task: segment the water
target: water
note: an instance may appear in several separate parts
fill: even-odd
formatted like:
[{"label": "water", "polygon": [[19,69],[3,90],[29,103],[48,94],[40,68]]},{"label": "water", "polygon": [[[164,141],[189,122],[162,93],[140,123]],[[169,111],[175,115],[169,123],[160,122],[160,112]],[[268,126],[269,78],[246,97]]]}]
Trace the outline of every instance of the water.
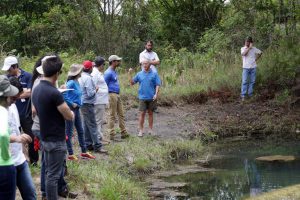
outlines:
[{"label": "water", "polygon": [[[237,199],[243,199],[255,196],[262,193],[288,186],[294,185],[300,183],[300,162],[298,159],[290,162],[268,162],[256,161],[255,158],[261,156],[281,154],[282,155],[290,155],[299,156],[300,148],[298,144],[292,143],[267,144],[264,142],[251,141],[253,142],[234,142],[218,144],[213,148],[212,158],[216,156],[218,157],[209,161],[209,167],[217,169],[215,172],[206,172],[172,177],[168,178],[168,181],[173,182],[186,182],[190,184],[181,190],[189,195],[189,197],[181,199],[210,199],[216,200]],[[181,198],[168,198],[171,199],[179,199]]]}]

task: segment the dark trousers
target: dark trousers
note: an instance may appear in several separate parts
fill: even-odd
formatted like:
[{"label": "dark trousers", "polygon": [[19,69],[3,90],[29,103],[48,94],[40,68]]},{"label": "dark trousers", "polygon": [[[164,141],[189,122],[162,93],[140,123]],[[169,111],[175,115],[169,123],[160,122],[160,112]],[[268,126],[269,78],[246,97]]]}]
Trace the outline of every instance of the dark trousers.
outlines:
[{"label": "dark trousers", "polygon": [[7,200],[15,200],[16,188],[16,168],[12,165],[8,166],[0,166],[0,199]]},{"label": "dark trousers", "polygon": [[20,116],[20,119],[21,127],[24,133],[28,134],[32,139],[32,141],[28,146],[28,153],[30,161],[30,164],[35,163],[37,163],[39,159],[39,155],[37,150],[36,152],[34,149],[34,136],[32,132],[32,128],[33,120],[32,121],[31,116],[26,117]]}]

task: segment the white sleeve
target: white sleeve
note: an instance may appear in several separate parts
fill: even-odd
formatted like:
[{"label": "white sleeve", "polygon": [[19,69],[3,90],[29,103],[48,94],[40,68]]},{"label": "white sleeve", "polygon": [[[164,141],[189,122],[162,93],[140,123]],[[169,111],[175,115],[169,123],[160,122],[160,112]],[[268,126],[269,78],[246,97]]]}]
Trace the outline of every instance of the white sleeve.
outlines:
[{"label": "white sleeve", "polygon": [[243,47],[241,49],[241,55],[243,55],[246,49],[247,48]]},{"label": "white sleeve", "polygon": [[143,59],[143,52],[139,54],[139,63],[141,64]]},{"label": "white sleeve", "polygon": [[255,48],[255,53],[257,54],[261,54],[263,52],[257,48]]},{"label": "white sleeve", "polygon": [[156,52],[155,54],[155,59],[156,61],[160,61],[158,56]]}]

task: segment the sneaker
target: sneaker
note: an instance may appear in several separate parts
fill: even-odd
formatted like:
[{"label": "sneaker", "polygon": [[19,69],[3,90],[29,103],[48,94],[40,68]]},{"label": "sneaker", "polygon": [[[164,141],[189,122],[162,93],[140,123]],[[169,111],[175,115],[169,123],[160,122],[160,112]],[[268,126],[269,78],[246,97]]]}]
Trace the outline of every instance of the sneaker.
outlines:
[{"label": "sneaker", "polygon": [[140,131],[139,130],[138,137],[143,137],[143,133],[144,132]]},{"label": "sneaker", "polygon": [[108,151],[103,149],[104,148],[97,148],[99,149],[95,149],[94,152],[97,153],[108,154]]},{"label": "sneaker", "polygon": [[91,154],[92,153],[87,152],[85,153],[81,153],[80,155],[82,159],[95,159],[96,157]]},{"label": "sneaker", "polygon": [[129,138],[129,134],[127,133],[125,133],[121,135],[121,139],[124,139]]},{"label": "sneaker", "polygon": [[68,160],[73,161],[77,161],[79,159],[74,155],[69,155],[68,158]]}]

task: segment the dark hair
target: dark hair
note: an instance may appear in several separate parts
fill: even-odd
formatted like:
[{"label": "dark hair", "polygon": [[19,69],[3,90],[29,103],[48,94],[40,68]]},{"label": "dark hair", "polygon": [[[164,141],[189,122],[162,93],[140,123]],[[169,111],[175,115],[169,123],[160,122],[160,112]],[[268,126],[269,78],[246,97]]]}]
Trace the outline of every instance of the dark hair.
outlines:
[{"label": "dark hair", "polygon": [[10,77],[9,80],[10,84],[16,87],[19,91],[19,93],[23,92],[23,88],[18,78],[14,76]]},{"label": "dark hair", "polygon": [[61,69],[63,64],[61,60],[58,56],[54,57],[51,57],[44,61],[42,65],[43,66],[44,76],[46,77],[50,77],[54,75],[59,72],[60,72]]},{"label": "dark hair", "polygon": [[70,80],[75,80],[78,76],[80,73],[78,75],[74,76],[68,76],[67,78],[67,82]]},{"label": "dark hair", "polygon": [[153,41],[151,40],[147,40],[145,44],[146,46],[149,42],[152,46],[153,45]]},{"label": "dark hair", "polygon": [[253,43],[253,40],[251,36],[248,36],[246,39],[247,42]]},{"label": "dark hair", "polygon": [[10,67],[14,69],[19,68],[18,62],[17,64],[14,64],[10,66]]},{"label": "dark hair", "polygon": [[83,68],[82,71],[85,72],[89,72],[92,68],[91,69],[87,69]]},{"label": "dark hair", "polygon": [[95,66],[98,66],[96,67],[103,65],[105,63],[105,59],[103,57],[99,56],[97,56],[94,61],[95,62]]},{"label": "dark hair", "polygon": [[41,62],[42,64],[41,60],[42,60],[44,56],[42,57],[40,57],[36,62],[33,69],[32,76],[31,88],[33,87],[35,80],[42,74],[38,74],[40,73],[35,69],[40,66],[41,66]]}]

